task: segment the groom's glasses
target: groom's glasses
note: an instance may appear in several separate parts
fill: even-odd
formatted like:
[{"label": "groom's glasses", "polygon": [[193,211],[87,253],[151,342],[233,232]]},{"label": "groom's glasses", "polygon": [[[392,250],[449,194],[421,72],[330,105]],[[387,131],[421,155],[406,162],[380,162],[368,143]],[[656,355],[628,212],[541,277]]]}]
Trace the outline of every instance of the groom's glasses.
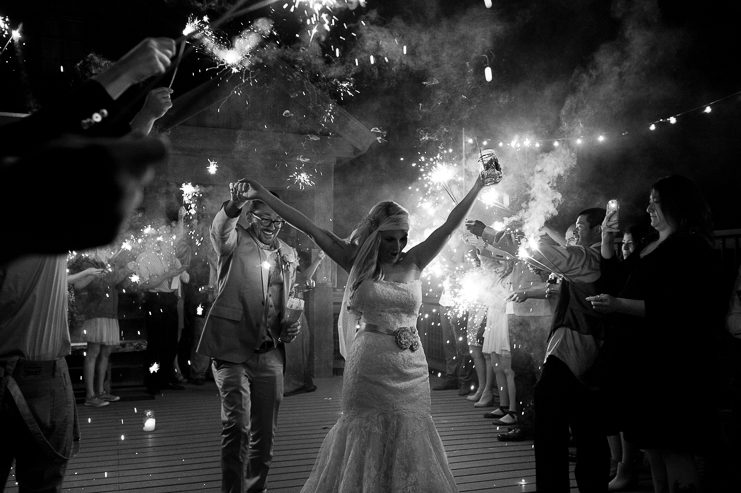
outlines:
[{"label": "groom's glasses", "polygon": [[272,225],[279,229],[284,225],[285,221],[282,219],[278,219],[274,220],[267,218],[262,217],[252,212],[249,213],[257,219],[262,227],[269,227]]}]

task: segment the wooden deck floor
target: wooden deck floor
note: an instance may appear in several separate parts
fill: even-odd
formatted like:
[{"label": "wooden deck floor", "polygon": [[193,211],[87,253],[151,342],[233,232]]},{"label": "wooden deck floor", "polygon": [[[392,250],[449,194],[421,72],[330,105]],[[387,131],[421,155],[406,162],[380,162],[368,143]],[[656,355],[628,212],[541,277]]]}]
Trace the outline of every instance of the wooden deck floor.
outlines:
[{"label": "wooden deck floor", "polygon": [[[79,407],[81,430],[83,438],[80,452],[69,464],[64,492],[140,491],[153,492],[218,492],[220,485],[219,449],[221,428],[218,396],[214,383],[209,382],[201,387],[190,386],[184,391],[171,391],[153,400],[123,400],[102,408]],[[535,492],[532,442],[507,443],[496,441],[497,428],[481,416],[484,410],[473,408],[472,404],[454,391],[431,392],[433,418],[448,455],[451,468],[461,492]],[[340,415],[341,377],[316,380],[318,391],[285,398],[281,408],[280,423],[275,446],[275,458],[269,478],[270,493],[298,493],[309,474],[323,438]],[[156,430],[150,433],[142,432],[142,412],[152,408],[156,414]],[[638,492],[652,492],[649,475],[643,474]],[[12,476],[5,491],[18,492]]]}]

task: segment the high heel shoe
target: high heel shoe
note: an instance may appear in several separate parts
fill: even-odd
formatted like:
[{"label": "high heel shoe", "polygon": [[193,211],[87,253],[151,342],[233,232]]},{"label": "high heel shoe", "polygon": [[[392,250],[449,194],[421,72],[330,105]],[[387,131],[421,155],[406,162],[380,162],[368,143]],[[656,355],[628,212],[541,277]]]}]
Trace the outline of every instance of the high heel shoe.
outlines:
[{"label": "high heel shoe", "polygon": [[494,398],[492,394],[487,392],[484,392],[481,397],[479,401],[474,404],[474,407],[478,408],[487,407],[492,407],[494,404]]},{"label": "high heel shoe", "polygon": [[608,492],[617,492],[635,488],[638,484],[639,480],[639,472],[636,464],[627,464],[619,462],[617,466],[617,475],[608,483]]}]

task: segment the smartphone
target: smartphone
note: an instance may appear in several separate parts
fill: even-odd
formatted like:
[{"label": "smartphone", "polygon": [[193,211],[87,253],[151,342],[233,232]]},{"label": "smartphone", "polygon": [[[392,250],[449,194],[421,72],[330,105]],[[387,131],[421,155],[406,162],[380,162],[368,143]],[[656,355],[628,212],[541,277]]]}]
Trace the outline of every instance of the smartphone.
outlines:
[{"label": "smartphone", "polygon": [[617,199],[608,200],[606,212],[608,215],[609,213],[614,211],[614,213],[611,219],[611,222],[618,222],[619,207],[619,203]]}]

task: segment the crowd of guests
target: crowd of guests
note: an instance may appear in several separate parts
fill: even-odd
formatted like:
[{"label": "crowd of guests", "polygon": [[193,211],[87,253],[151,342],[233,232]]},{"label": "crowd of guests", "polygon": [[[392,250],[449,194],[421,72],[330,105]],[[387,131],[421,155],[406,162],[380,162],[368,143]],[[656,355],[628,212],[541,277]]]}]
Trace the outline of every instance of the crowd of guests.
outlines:
[{"label": "crowd of guests", "polygon": [[[332,444],[379,412],[363,393],[365,380],[397,394],[393,403],[413,403],[398,416],[404,424],[426,427],[420,436],[430,449],[420,463],[433,461],[442,491],[455,491],[455,484],[428,411],[426,364],[413,328],[401,323],[415,319],[421,300],[419,275],[463,220],[484,184],[480,179],[439,229],[420,245],[404,253],[410,217],[397,203],[383,202],[374,207],[350,239],[342,240],[323,230],[253,180],[239,180],[213,219],[204,248],[189,241],[179,216],[175,243],[155,241],[135,259],[119,258],[109,246],[126,215],[141,201],[141,188],[167,153],[163,143],[145,138],[155,121],[171,107],[170,89],[153,88],[130,124],[121,118],[115,101],[132,85],[165,72],[176,49],[172,39],[148,39],[62,102],[2,130],[3,177],[30,184],[27,171],[52,156],[77,156],[72,165],[99,178],[101,190],[87,191],[70,182],[70,195],[100,200],[93,213],[103,227],[92,232],[67,219],[40,232],[21,219],[10,224],[22,240],[4,247],[0,261],[0,444],[0,478],[4,486],[13,462],[21,491],[60,490],[69,458],[77,443],[76,409],[65,358],[71,350],[67,319],[68,287],[72,289],[87,349],[84,366],[85,405],[102,408],[119,399],[104,382],[112,347],[119,343],[118,295],[137,275],[147,337],[146,386],[155,396],[164,388],[182,391],[185,369],[196,386],[212,374],[222,402],[222,491],[265,491],[281,401],[287,392],[283,375],[290,352],[306,355],[306,318],[286,322],[287,309],[310,285],[321,255],[305,267],[301,278],[297,251],[277,237],[287,217],[351,274],[342,308],[354,323],[342,324],[341,346],[354,376],[344,403],[348,412],[329,435],[306,488],[322,492],[324,482],[343,476],[341,451]],[[717,330],[712,224],[710,210],[692,181],[677,175],[659,179],[649,190],[649,228],[624,228],[613,209],[587,208],[576,216],[573,231],[563,238],[551,231],[524,257],[515,234],[493,230],[479,221],[467,221],[474,263],[488,283],[479,307],[463,314],[443,298],[442,326],[448,342],[445,380],[434,390],[457,389],[478,408],[494,408],[483,415],[510,430],[497,436],[503,442],[534,437],[537,491],[569,491],[569,445],[576,446],[576,480],[580,491],[618,491],[633,485],[643,452],[648,455],[655,491],[701,491],[702,481],[695,457],[712,451],[719,431],[707,375],[714,367]],[[725,321],[737,353],[741,333],[741,270]],[[701,427],[684,434],[689,391],[710,408]],[[378,355],[395,357],[382,376],[359,369],[372,368]],[[310,376],[303,367],[297,369],[295,389],[314,390]],[[89,249],[67,266],[66,250]],[[398,480],[374,470],[374,481]],[[397,303],[406,296],[396,313],[387,313],[387,304]],[[78,134],[82,140],[54,140],[67,133]],[[622,255],[617,255],[616,235],[622,232]],[[625,413],[626,399],[640,409]],[[399,450],[409,445],[390,435]],[[50,416],[50,423],[38,423],[36,416]],[[30,203],[24,213],[34,215],[36,204]],[[406,464],[412,477],[418,464]],[[398,342],[400,328],[409,338]],[[382,425],[392,430],[394,419]],[[362,435],[370,443],[378,437]]]},{"label": "crowd of guests", "polygon": [[[468,230],[486,243],[477,247],[479,254],[487,248],[519,257],[529,272],[543,275],[525,290],[512,272],[506,299],[494,290],[489,298],[485,331],[477,331],[478,320],[469,334],[470,353],[477,366],[482,363],[478,353],[492,354],[486,361],[487,372],[498,363],[503,368],[497,376],[498,399],[489,399],[491,379],[478,370],[478,390],[469,397],[480,406],[500,406],[483,416],[513,428],[497,436],[499,440],[535,439],[537,491],[569,491],[568,460],[576,461],[575,474],[579,491],[623,491],[637,486],[639,468],[649,463],[655,491],[704,491],[696,457],[705,457],[708,470],[718,473],[715,453],[720,442],[715,381],[721,373],[716,361],[729,358],[731,370],[738,379],[739,333],[741,313],[740,271],[726,316],[727,333],[720,330],[722,306],[717,302],[719,278],[713,251],[713,233],[710,209],[692,180],[675,175],[658,180],[650,189],[647,211],[650,223],[626,226],[618,220],[618,210],[586,209],[577,216],[573,232],[563,239],[547,229],[539,244],[523,257],[519,239],[509,232],[496,232],[479,221],[467,222]],[[502,312],[491,309],[503,299],[517,303],[530,298],[550,298],[555,304],[546,303],[533,337],[522,337],[519,326],[527,319],[508,309]],[[460,395],[475,387],[463,382],[466,374],[448,360],[446,375],[434,390],[461,388]],[[701,428],[686,434],[688,393],[706,409]],[[502,337],[494,328],[501,323],[509,333],[511,365],[497,351]],[[519,375],[530,366],[538,380],[533,393],[507,374]],[[725,344],[733,348],[723,356],[720,348]],[[569,446],[576,446],[576,455],[569,454]],[[620,248],[616,246],[616,236],[622,236]],[[450,352],[463,361],[466,355]],[[514,404],[524,411],[512,413]],[[447,307],[443,321],[453,309]]]}]

